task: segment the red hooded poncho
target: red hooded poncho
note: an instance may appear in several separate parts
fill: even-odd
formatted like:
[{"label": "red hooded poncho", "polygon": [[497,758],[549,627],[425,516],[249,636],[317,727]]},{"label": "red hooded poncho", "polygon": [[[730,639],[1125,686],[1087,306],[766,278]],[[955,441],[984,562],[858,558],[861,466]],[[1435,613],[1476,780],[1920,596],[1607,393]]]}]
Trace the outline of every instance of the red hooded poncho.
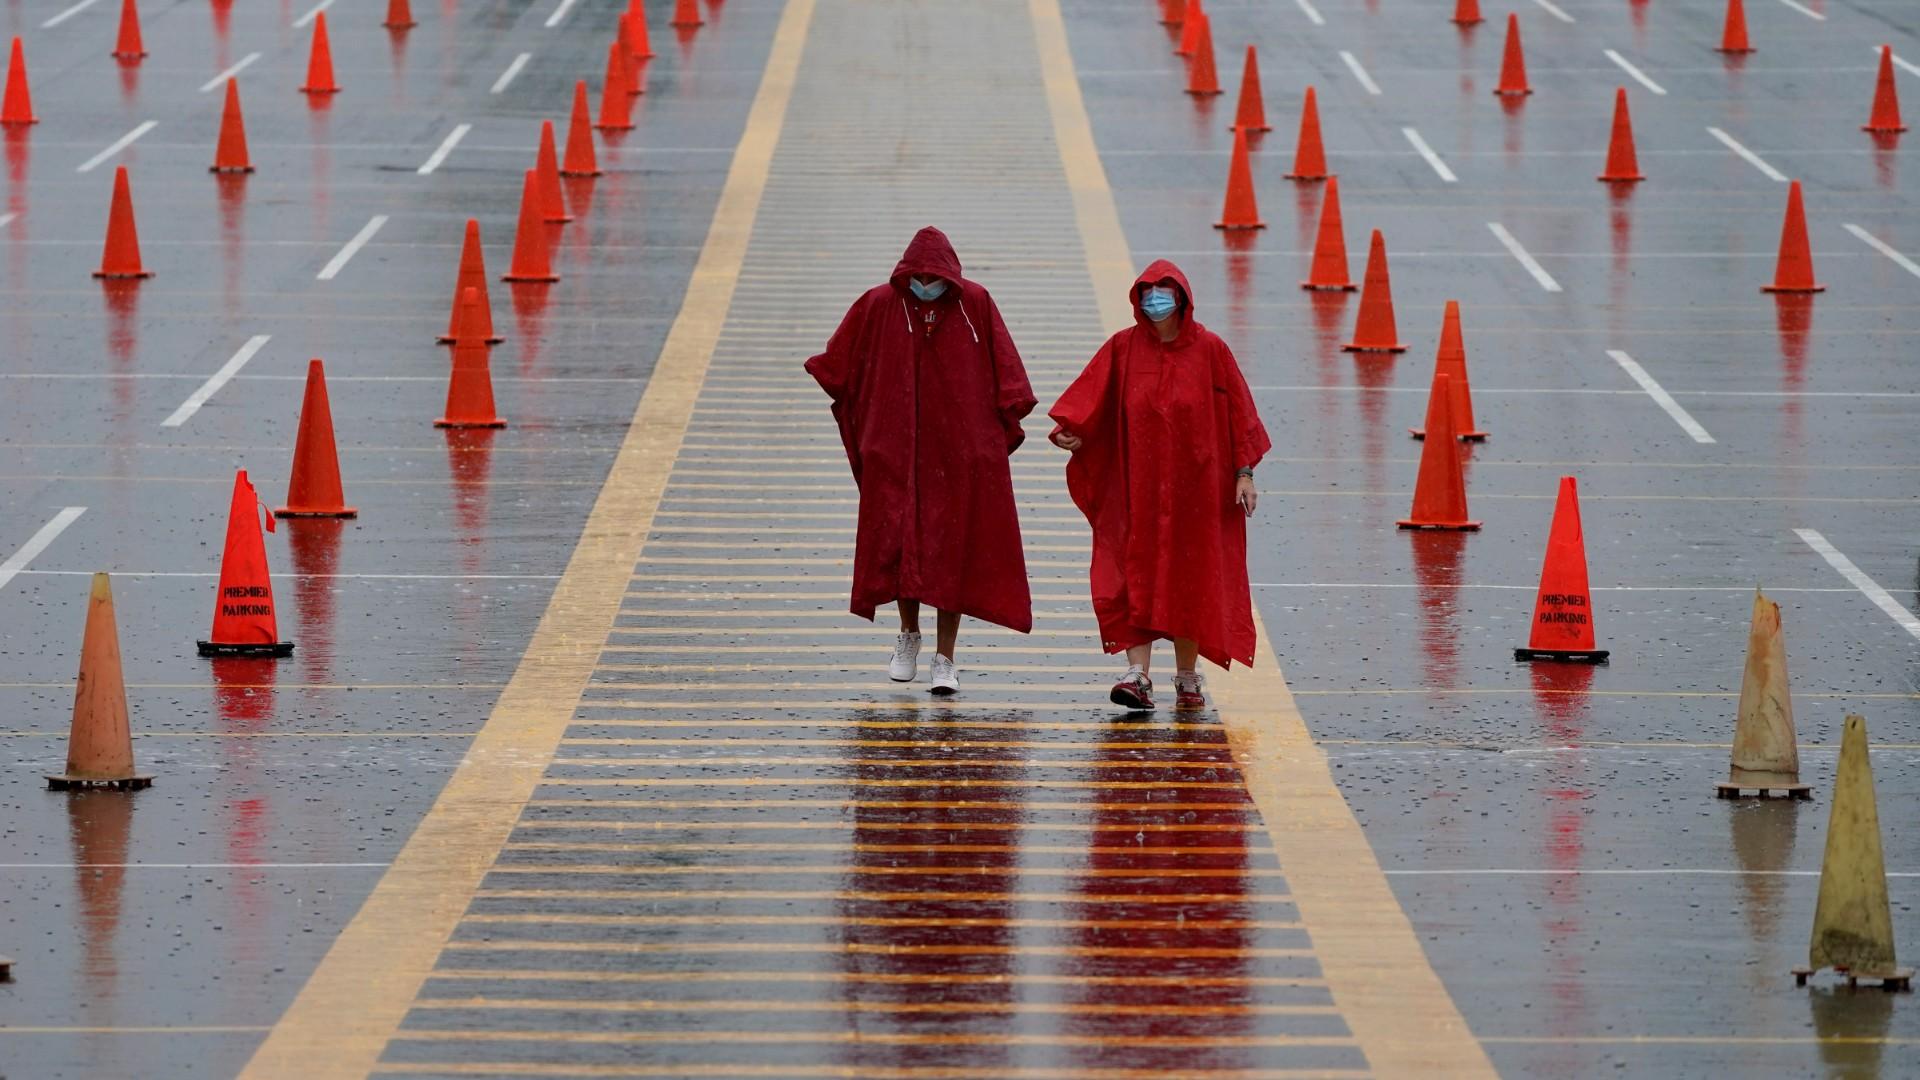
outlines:
[{"label": "red hooded poncho", "polygon": [[[1031,602],[1008,458],[1024,439],[1021,421],[1036,405],[1021,359],[988,290],[963,278],[955,251],[942,231],[928,226],[918,232],[887,283],[873,288],[854,303],[823,351],[806,362],[806,369],[829,395],[860,497],[850,611],[871,620],[877,606],[905,597],[1025,632],[1032,626]],[[917,300],[908,285],[911,275],[939,277],[949,287],[931,304]]]},{"label": "red hooded poncho", "polygon": [[[1246,559],[1246,520],[1234,497],[1237,469],[1257,465],[1271,445],[1241,371],[1224,341],[1195,321],[1189,284],[1179,268],[1162,259],[1149,266],[1132,288],[1136,325],[1112,336],[1049,412],[1061,429],[1084,440],[1067,465],[1068,490],[1094,530],[1090,587],[1104,647],[1109,653],[1162,638],[1186,637],[1197,640],[1201,655],[1217,664],[1252,663],[1255,642]],[[1171,280],[1179,292],[1181,330],[1164,344],[1138,304],[1143,286]]]}]

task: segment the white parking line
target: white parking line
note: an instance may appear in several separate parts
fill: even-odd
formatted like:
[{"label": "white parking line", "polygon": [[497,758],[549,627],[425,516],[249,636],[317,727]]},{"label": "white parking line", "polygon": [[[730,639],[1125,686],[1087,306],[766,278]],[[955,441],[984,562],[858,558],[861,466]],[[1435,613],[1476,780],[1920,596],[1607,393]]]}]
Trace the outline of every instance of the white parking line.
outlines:
[{"label": "white parking line", "polygon": [[79,0],[79,2],[51,17],[39,25],[44,29],[49,29],[57,26],[83,11],[99,1],[97,0]]},{"label": "white parking line", "polygon": [[1298,6],[1314,26],[1325,26],[1325,19],[1310,0],[1295,0]]},{"label": "white parking line", "polygon": [[323,0],[308,11],[292,24],[296,28],[304,28],[310,24],[323,12],[333,4],[336,0]]},{"label": "white parking line", "polygon": [[1414,127],[1402,127],[1403,134],[1416,151],[1434,170],[1445,183],[1457,183],[1457,177],[1424,139]]},{"label": "white parking line", "polygon": [[517,55],[490,88],[490,94],[501,94],[529,62],[532,54],[523,52]]},{"label": "white parking line", "polygon": [[471,129],[471,124],[463,123],[456,126],[421,166],[417,170],[418,175],[429,175],[439,167]]},{"label": "white parking line", "polygon": [[1709,126],[1706,131],[1769,178],[1777,182],[1787,182],[1788,177],[1783,174],[1721,129]]},{"label": "white parking line", "polygon": [[1816,21],[1826,21],[1826,16],[1794,0],[1779,0],[1782,4]]},{"label": "white parking line", "polygon": [[1551,15],[1565,23],[1572,24],[1577,20],[1550,0],[1535,0],[1535,3]]},{"label": "white parking line", "polygon": [[1862,571],[1846,556],[1831,545],[1822,534],[1812,529],[1796,528],[1795,533],[1858,590],[1916,639],[1920,639],[1920,620]]},{"label": "white parking line", "polygon": [[1489,222],[1488,227],[1495,236],[1522,265],[1544,290],[1551,293],[1559,293],[1563,291],[1559,283],[1534,259],[1511,233],[1499,222]]},{"label": "white parking line", "polygon": [[48,547],[71,523],[85,512],[86,507],[66,507],[60,511],[11,556],[0,564],[0,589],[2,589],[36,557]]},{"label": "white parking line", "polygon": [[323,268],[317,276],[319,280],[325,281],[334,279],[357,252],[364,247],[389,219],[387,215],[375,215]]},{"label": "white parking line", "polygon": [[1627,60],[1615,50],[1609,48],[1603,50],[1604,54],[1631,77],[1656,95],[1667,95],[1666,89],[1646,75],[1642,70]]},{"label": "white parking line", "polygon": [[1608,350],[1608,354],[1696,443],[1711,444],[1716,441],[1653,377],[1626,352],[1618,350]]},{"label": "white parking line", "polygon": [[0,216],[0,228],[10,224],[19,217],[19,212],[8,212]]},{"label": "white parking line", "polygon": [[1382,95],[1382,90],[1356,58],[1350,51],[1340,50],[1339,56],[1365,89],[1372,95]]},{"label": "white parking line", "polygon": [[[1892,62],[1897,66],[1916,76],[1920,76],[1920,67],[1911,62],[1904,59],[1896,53],[1892,57]],[[1880,54],[1880,46],[1874,46],[1870,48],[1876,59]]]},{"label": "white parking line", "polygon": [[195,414],[214,394],[237,374],[270,340],[270,335],[256,335],[249,339],[215,374],[209,378],[172,413],[162,423],[162,427],[179,427]]},{"label": "white parking line", "polygon": [[564,19],[574,5],[577,0],[561,0],[553,13],[543,22],[546,28],[554,28]]},{"label": "white parking line", "polygon": [[1855,224],[1845,224],[1844,228],[1856,237],[1885,256],[1910,274],[1920,277],[1920,266],[1906,256]]},{"label": "white parking line", "polygon": [[248,54],[230,67],[215,76],[199,87],[199,92],[204,93],[214,90],[223,86],[228,79],[233,77],[260,59],[262,53],[254,52]]},{"label": "white parking line", "polygon": [[142,136],[157,126],[157,121],[150,120],[144,122],[122,137],[77,167],[76,171],[83,174],[91,171],[98,166],[121,152]]}]

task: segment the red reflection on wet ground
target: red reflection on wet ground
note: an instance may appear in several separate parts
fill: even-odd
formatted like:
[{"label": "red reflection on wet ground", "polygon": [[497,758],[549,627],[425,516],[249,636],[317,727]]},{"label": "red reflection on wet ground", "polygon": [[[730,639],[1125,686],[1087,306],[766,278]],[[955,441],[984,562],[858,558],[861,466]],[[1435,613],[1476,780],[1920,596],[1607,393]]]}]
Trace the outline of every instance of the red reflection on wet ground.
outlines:
[{"label": "red reflection on wet ground", "polygon": [[116,1000],[119,971],[115,945],[121,914],[135,795],[126,792],[94,791],[67,794],[68,825],[79,905],[81,944],[80,970],[90,1004],[104,1007],[110,1017]]},{"label": "red reflection on wet ground", "polygon": [[1513,168],[1521,164],[1516,157],[1522,153],[1523,141],[1523,126],[1522,121],[1525,100],[1525,96],[1499,95],[1497,99],[1504,115],[1503,138],[1503,150],[1509,156],[1508,165]]},{"label": "red reflection on wet ground", "polygon": [[1617,281],[1629,273],[1632,248],[1632,218],[1629,210],[1636,184],[1611,183],[1607,184],[1609,200],[1609,228],[1612,265]]},{"label": "red reflection on wet ground", "polygon": [[101,286],[106,318],[106,346],[116,378],[111,380],[115,422],[124,423],[131,421],[134,404],[134,380],[130,376],[134,367],[137,349],[137,322],[140,281],[125,279],[102,279]]},{"label": "red reflection on wet ground", "polygon": [[1411,530],[1407,534],[1411,548],[1421,622],[1421,654],[1426,684],[1441,689],[1454,689],[1460,685],[1457,608],[1460,601],[1466,533],[1447,530]]},{"label": "red reflection on wet ground", "polygon": [[693,43],[699,31],[699,27],[692,27],[679,26],[673,28],[675,37],[681,50],[681,56],[683,61],[691,57]]},{"label": "red reflection on wet ground", "polygon": [[1392,395],[1390,391],[1394,366],[1393,354],[1372,354],[1358,353],[1353,358],[1354,380],[1358,387],[1357,404],[1362,457],[1366,470],[1367,491],[1385,491],[1389,485],[1385,466],[1388,453],[1388,441],[1395,433],[1404,437],[1404,429],[1390,424],[1387,415]]},{"label": "red reflection on wet ground", "polygon": [[406,73],[406,61],[409,37],[409,30],[405,28],[387,28],[389,35],[389,47],[393,78],[393,92],[395,105],[408,102]]},{"label": "red reflection on wet ground", "polygon": [[277,661],[270,658],[220,657],[209,660],[214,689],[214,706],[223,731],[255,732],[267,729],[273,720],[276,706],[274,687],[277,680]]},{"label": "red reflection on wet ground", "polygon": [[245,249],[244,232],[247,174],[222,173],[214,175],[222,244],[223,280],[223,302],[228,315],[237,315],[241,307]]},{"label": "red reflection on wet ground", "polygon": [[1873,157],[1876,181],[1882,188],[1891,189],[1897,185],[1897,158],[1896,151],[1901,137],[1899,133],[1869,133],[1874,146]]},{"label": "red reflection on wet ground", "polygon": [[295,655],[307,682],[331,682],[336,643],[335,600],[339,552],[347,521],[330,518],[287,519],[282,525],[289,546],[291,567],[296,575],[292,590],[296,604],[299,647]]},{"label": "red reflection on wet ground", "polygon": [[1311,253],[1317,240],[1320,209],[1325,185],[1317,183],[1296,183],[1294,187],[1295,218],[1297,235],[1296,245],[1303,251]]},{"label": "red reflection on wet ground", "polygon": [[115,60],[119,75],[118,80],[123,103],[131,105],[137,99],[140,63],[138,60]]},{"label": "red reflection on wet ground", "polygon": [[1644,49],[1646,41],[1645,35],[1646,25],[1646,9],[1648,5],[1648,0],[1629,0],[1629,12],[1631,24],[1635,34],[1634,39],[1636,50]]},{"label": "red reflection on wet ground", "polygon": [[549,285],[536,283],[513,283],[508,286],[515,318],[516,336],[515,346],[522,376],[531,377],[541,372],[542,343],[545,316],[550,300]]},{"label": "red reflection on wet ground", "polygon": [[[1591,1017],[1586,1004],[1583,951],[1589,939],[1581,917],[1586,905],[1584,878],[1574,871],[1584,869],[1584,805],[1593,793],[1585,787],[1586,758],[1583,751],[1549,751],[1541,792],[1546,801],[1542,866],[1569,873],[1543,875],[1542,931],[1549,960],[1548,988],[1552,1005],[1547,1021],[1550,1033],[1570,1036],[1591,1030]],[[1547,735],[1573,745],[1584,738],[1595,666],[1589,664],[1538,662],[1530,664],[1537,714]]]},{"label": "red reflection on wet ground", "polygon": [[313,190],[311,199],[313,227],[316,235],[325,236],[330,226],[331,180],[331,145],[329,111],[331,94],[306,94],[302,95],[319,103],[311,105],[309,127],[312,146],[312,163],[310,174]]},{"label": "red reflection on wet ground", "polygon": [[[1803,460],[1806,441],[1803,399],[1798,395],[1806,384],[1814,297],[1808,294],[1778,293],[1773,295],[1776,308],[1776,325],[1781,356],[1781,388],[1787,395],[1780,403],[1781,433],[1778,450],[1784,464]],[[1796,470],[1785,470],[1782,475],[1791,483],[1797,483],[1803,474]]]},{"label": "red reflection on wet ground", "polygon": [[212,27],[216,42],[215,67],[220,70],[226,70],[230,65],[229,38],[232,0],[210,0],[209,5]]},{"label": "red reflection on wet ground", "polygon": [[1253,251],[1257,243],[1258,230],[1224,230],[1223,237],[1227,289],[1228,323],[1233,341],[1250,342],[1251,332],[1250,326],[1254,261]]},{"label": "red reflection on wet ground", "polygon": [[469,573],[479,572],[482,567],[486,541],[491,445],[498,429],[486,428],[446,428],[445,432],[449,470],[452,482],[454,520],[459,533],[462,568]]}]

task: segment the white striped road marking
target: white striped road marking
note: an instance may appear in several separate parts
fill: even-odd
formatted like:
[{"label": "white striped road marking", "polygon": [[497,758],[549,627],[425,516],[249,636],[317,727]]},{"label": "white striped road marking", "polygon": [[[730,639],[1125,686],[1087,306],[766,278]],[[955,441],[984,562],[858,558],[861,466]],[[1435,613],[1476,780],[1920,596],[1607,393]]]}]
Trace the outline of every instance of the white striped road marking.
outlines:
[{"label": "white striped road marking", "polygon": [[1654,94],[1663,96],[1667,94],[1666,89],[1646,75],[1642,70],[1627,60],[1613,48],[1603,49],[1605,55],[1630,76]]},{"label": "white striped road marking", "polygon": [[372,238],[389,219],[387,215],[375,215],[369,221],[323,268],[317,276],[318,280],[326,281],[335,278],[357,252],[369,242]]},{"label": "white striped road marking", "polygon": [[553,12],[545,21],[544,26],[550,29],[555,27],[565,18],[577,0],[561,0]]},{"label": "white striped road marking", "polygon": [[1782,4],[1816,21],[1826,21],[1826,16],[1794,0],[1779,0]]},{"label": "white striped road marking", "polygon": [[333,5],[334,0],[322,0],[318,4],[303,15],[292,25],[296,28],[304,28],[310,24],[323,12]]},{"label": "white striped road marking", "polygon": [[1653,377],[1626,352],[1618,350],[1608,350],[1608,354],[1696,443],[1711,444],[1716,441]]},{"label": "white striped road marking", "polygon": [[251,52],[230,67],[216,75],[199,87],[199,92],[206,93],[223,86],[228,79],[233,77],[260,59],[262,54],[258,52]]},{"label": "white striped road marking", "polygon": [[1402,127],[1403,134],[1416,151],[1434,170],[1445,183],[1457,183],[1457,177],[1418,132],[1414,127]]},{"label": "white striped road marking", "polygon": [[463,123],[456,126],[421,166],[417,170],[418,175],[429,175],[439,167],[471,129],[472,124]]},{"label": "white striped road marking", "polygon": [[98,166],[121,152],[142,136],[157,126],[157,121],[150,120],[144,122],[122,137],[77,167],[76,171],[83,174],[91,171]]},{"label": "white striped road marking", "polygon": [[1874,236],[1863,228],[1855,224],[1845,224],[1844,228],[1856,237],[1885,256],[1910,274],[1920,277],[1920,266],[1906,256]]},{"label": "white striped road marking", "polygon": [[[1904,59],[1895,53],[1892,57],[1892,62],[1897,66],[1916,76],[1920,76],[1920,67],[1911,62]],[[1874,46],[1870,49],[1877,59],[1881,51],[1880,46]]]},{"label": "white striped road marking", "polygon": [[1551,15],[1565,23],[1572,24],[1577,20],[1550,0],[1535,0],[1535,3]]},{"label": "white striped road marking", "polygon": [[162,427],[179,427],[195,414],[214,394],[236,375],[270,340],[270,335],[254,335],[214,374],[210,377],[171,414],[162,423]]},{"label": "white striped road marking", "polygon": [[48,547],[70,524],[85,512],[86,507],[66,507],[61,510],[10,557],[0,564],[0,589],[2,589],[36,557]]},{"label": "white striped road marking", "polygon": [[1341,50],[1339,56],[1365,89],[1372,95],[1382,95],[1382,90],[1351,51]]},{"label": "white striped road marking", "polygon": [[99,0],[81,0],[79,2],[44,21],[40,27],[44,29],[49,29],[57,26],[83,11]]},{"label": "white striped road marking", "polygon": [[1796,528],[1794,532],[1858,590],[1916,639],[1920,639],[1920,620],[1862,571],[1846,556],[1831,545],[1822,534],[1812,529]]},{"label": "white striped road marking", "polygon": [[1489,222],[1488,227],[1495,236],[1521,264],[1544,290],[1551,293],[1559,293],[1563,291],[1560,285],[1526,250],[1519,242],[1500,222]]},{"label": "white striped road marking", "polygon": [[1325,26],[1325,19],[1310,0],[1295,0],[1298,6],[1314,26]]},{"label": "white striped road marking", "polygon": [[517,55],[490,88],[490,93],[496,95],[502,93],[514,79],[524,68],[530,60],[532,54],[523,52]]},{"label": "white striped road marking", "polygon": [[1783,174],[1721,129],[1709,126],[1706,130],[1715,138],[1775,182],[1787,182],[1788,177]]}]

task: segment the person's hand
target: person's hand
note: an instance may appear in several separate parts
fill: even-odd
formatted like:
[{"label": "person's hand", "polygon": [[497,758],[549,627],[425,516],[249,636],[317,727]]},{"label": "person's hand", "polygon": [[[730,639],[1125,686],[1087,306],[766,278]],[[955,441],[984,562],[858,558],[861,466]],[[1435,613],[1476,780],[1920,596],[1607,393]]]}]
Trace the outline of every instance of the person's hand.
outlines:
[{"label": "person's hand", "polygon": [[1235,493],[1235,502],[1242,507],[1244,512],[1248,517],[1252,516],[1256,509],[1258,497],[1254,481],[1251,476],[1241,475],[1236,478]]},{"label": "person's hand", "polygon": [[1070,452],[1077,451],[1083,444],[1083,439],[1063,430],[1053,436],[1051,441],[1061,448]]}]

